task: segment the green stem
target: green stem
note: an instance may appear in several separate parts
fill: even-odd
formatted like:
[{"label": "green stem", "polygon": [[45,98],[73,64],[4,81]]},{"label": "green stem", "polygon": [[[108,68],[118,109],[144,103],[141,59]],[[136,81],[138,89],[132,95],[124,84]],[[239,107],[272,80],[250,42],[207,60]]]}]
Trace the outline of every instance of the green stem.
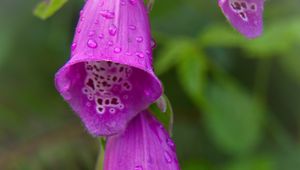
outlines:
[{"label": "green stem", "polygon": [[99,151],[96,165],[95,170],[103,170],[104,160],[104,159],[105,143],[104,138],[100,138],[98,139],[99,143]]}]

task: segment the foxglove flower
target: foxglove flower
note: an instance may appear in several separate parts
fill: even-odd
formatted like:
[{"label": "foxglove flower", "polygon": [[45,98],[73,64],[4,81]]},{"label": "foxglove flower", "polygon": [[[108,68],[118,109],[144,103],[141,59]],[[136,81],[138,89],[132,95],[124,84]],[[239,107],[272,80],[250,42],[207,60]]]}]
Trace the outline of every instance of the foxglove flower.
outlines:
[{"label": "foxglove flower", "polygon": [[176,155],[175,149],[175,145],[162,125],[147,111],[143,111],[129,123],[125,133],[114,136],[108,137],[106,145],[106,148],[104,160],[104,170],[180,170]]},{"label": "foxglove flower", "polygon": [[141,111],[145,109],[162,94],[162,87],[158,78],[154,75],[152,67],[152,56],[150,27],[146,9],[143,0],[87,0],[84,8],[80,13],[80,19],[76,30],[76,34],[73,40],[71,58],[57,73],[55,79],[57,89],[74,110],[79,116],[90,133],[95,136],[107,135],[112,135],[123,131],[129,121]]},{"label": "foxglove flower", "polygon": [[261,35],[263,28],[263,20],[264,0],[219,0],[219,5],[223,12],[226,17],[237,30],[244,35],[249,38],[254,38]]}]

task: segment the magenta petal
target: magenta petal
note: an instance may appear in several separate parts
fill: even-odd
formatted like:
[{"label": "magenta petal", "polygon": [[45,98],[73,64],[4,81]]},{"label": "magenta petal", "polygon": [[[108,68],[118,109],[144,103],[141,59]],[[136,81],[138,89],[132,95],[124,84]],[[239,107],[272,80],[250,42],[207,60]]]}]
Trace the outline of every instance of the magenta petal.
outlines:
[{"label": "magenta petal", "polygon": [[127,128],[125,132],[116,136],[112,136],[107,139],[105,155],[104,164],[104,170],[180,170],[176,155],[175,149],[175,145],[162,125],[148,112],[142,112],[129,123]]},{"label": "magenta petal", "polygon": [[263,20],[264,0],[219,0],[219,5],[223,12],[226,17],[237,30],[244,35],[249,38],[254,38],[261,35],[263,28]]},{"label": "magenta petal", "polygon": [[152,57],[150,27],[146,10],[144,5],[143,0],[88,0],[84,8],[80,14],[81,17],[76,30],[76,34],[72,46],[72,55],[70,60],[57,73],[55,79],[57,89],[68,103],[79,116],[90,133],[95,136],[115,134],[125,129],[127,122],[131,120],[139,112],[145,109],[162,94],[162,87],[158,78],[154,75],[152,67]]}]

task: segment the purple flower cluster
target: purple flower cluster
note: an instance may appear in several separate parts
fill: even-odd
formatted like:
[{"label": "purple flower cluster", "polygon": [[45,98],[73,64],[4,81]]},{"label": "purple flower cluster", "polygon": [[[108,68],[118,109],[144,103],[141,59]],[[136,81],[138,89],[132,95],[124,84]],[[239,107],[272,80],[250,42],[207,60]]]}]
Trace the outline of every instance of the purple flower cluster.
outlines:
[{"label": "purple flower cluster", "polygon": [[[153,117],[146,109],[164,93],[161,83],[154,73],[152,65],[152,51],[150,26],[147,12],[143,0],[87,0],[83,9],[80,13],[80,17],[76,32],[71,48],[72,52],[70,60],[59,70],[55,77],[56,86],[59,92],[81,119],[89,133],[95,136],[107,136],[107,146],[105,154],[104,170],[175,170],[179,169],[174,143],[160,122]],[[261,34],[262,26],[263,0],[219,0],[219,4],[225,15],[234,27],[249,38],[255,37]]]}]

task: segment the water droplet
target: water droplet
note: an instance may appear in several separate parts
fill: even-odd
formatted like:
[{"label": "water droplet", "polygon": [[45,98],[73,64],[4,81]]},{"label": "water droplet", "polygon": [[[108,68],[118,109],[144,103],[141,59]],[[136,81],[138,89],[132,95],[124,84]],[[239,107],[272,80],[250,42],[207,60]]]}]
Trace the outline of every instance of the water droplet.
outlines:
[{"label": "water droplet", "polygon": [[104,37],[104,34],[100,33],[98,37],[101,39],[105,38]]},{"label": "water droplet", "polygon": [[175,145],[173,141],[171,140],[173,139],[168,138],[167,141],[166,141],[168,146],[172,149],[176,148],[175,147]]},{"label": "water droplet", "polygon": [[144,54],[141,52],[136,52],[136,56],[140,58],[144,58]]},{"label": "water droplet", "polygon": [[138,2],[136,0],[129,0],[130,4],[134,5]]},{"label": "water droplet", "polygon": [[154,49],[158,46],[157,45],[156,41],[152,38],[151,41],[151,48]]},{"label": "water droplet", "polygon": [[120,53],[122,49],[118,47],[117,47],[115,48],[114,49],[115,54],[116,53]]},{"label": "water droplet", "polygon": [[125,53],[127,56],[131,56],[133,54],[131,52],[127,52]]},{"label": "water droplet", "polygon": [[171,163],[172,162],[172,158],[170,154],[166,151],[165,150],[164,155],[165,160],[167,163]]},{"label": "water droplet", "polygon": [[111,46],[113,46],[113,41],[109,40],[111,41],[108,41],[108,45]]},{"label": "water droplet", "polygon": [[136,30],[136,26],[134,25],[129,25],[129,29],[132,30]]},{"label": "water droplet", "polygon": [[87,43],[88,47],[93,48],[97,48],[98,45],[96,41],[92,39],[89,39]]},{"label": "water droplet", "polygon": [[117,27],[113,24],[109,27],[109,34],[113,36],[116,35],[117,31]]},{"label": "water droplet", "polygon": [[137,38],[136,36],[136,41],[139,43],[143,42],[143,37],[142,36],[138,36]]},{"label": "water droplet", "polygon": [[72,42],[71,49],[73,51],[76,49],[77,45],[78,44],[74,42],[73,44]]},{"label": "water droplet", "polygon": [[150,50],[146,50],[146,53],[147,55],[151,55],[151,51]]},{"label": "water droplet", "polygon": [[125,0],[121,0],[121,5],[125,6],[126,4]]},{"label": "water droplet", "polygon": [[80,16],[82,16],[84,12],[82,9],[80,12]]},{"label": "water droplet", "polygon": [[84,21],[85,19],[86,18],[82,16],[80,19],[80,21]]},{"label": "water droplet", "polygon": [[79,27],[77,30],[77,33],[80,33],[81,31],[81,29]]},{"label": "water droplet", "polygon": [[97,19],[94,24],[97,25],[99,24],[99,20]]},{"label": "water droplet", "polygon": [[89,36],[91,37],[95,35],[95,31],[91,31],[88,33],[88,37]]},{"label": "water droplet", "polygon": [[134,169],[135,170],[143,170],[143,167],[141,165],[137,165]]},{"label": "water droplet", "polygon": [[104,18],[109,19],[113,19],[115,17],[115,13],[111,11],[107,10],[103,10],[100,12],[100,16],[101,14]]}]

